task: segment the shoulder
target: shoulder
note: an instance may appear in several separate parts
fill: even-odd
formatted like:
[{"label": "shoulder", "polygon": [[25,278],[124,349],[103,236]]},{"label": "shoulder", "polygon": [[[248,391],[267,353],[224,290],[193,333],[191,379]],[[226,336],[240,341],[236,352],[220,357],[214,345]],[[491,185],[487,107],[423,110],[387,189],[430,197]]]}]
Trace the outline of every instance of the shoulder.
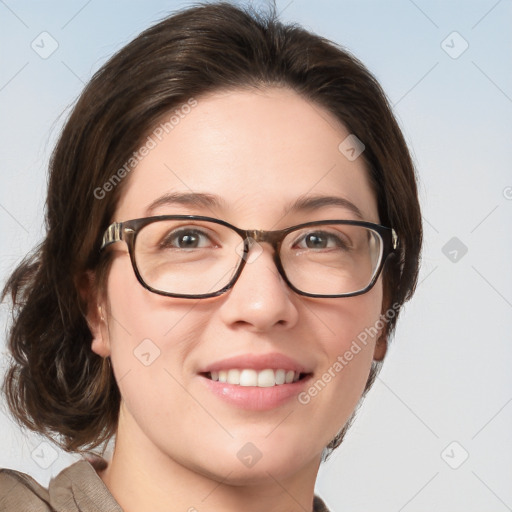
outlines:
[{"label": "shoulder", "polygon": [[0,512],[17,512],[23,510],[29,510],[32,512],[53,512],[50,502],[49,492],[31,477],[21,472],[9,469],[0,469]]},{"label": "shoulder", "polygon": [[14,470],[6,469],[0,469],[0,512],[86,512],[90,511],[115,512],[123,512],[95,470],[101,469],[103,460],[99,459],[94,461],[87,459],[78,461],[64,469],[55,477],[51,479],[47,490],[43,487],[30,476]]}]

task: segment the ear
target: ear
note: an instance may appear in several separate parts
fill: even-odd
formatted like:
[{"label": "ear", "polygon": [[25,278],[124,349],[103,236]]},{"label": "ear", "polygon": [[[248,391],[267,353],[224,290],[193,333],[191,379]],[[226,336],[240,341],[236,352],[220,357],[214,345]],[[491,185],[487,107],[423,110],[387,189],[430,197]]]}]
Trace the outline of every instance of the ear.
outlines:
[{"label": "ear", "polygon": [[387,352],[388,343],[387,342],[387,337],[386,328],[384,328],[380,334],[375,346],[374,355],[374,360],[380,361],[384,359]]},{"label": "ear", "polygon": [[95,274],[91,271],[86,271],[79,280],[78,286],[82,299],[86,306],[85,317],[92,335],[91,350],[102,357],[110,356],[110,344],[106,311],[106,299],[100,296]]},{"label": "ear", "polygon": [[[391,307],[391,298],[389,292],[389,288],[383,283],[383,291],[381,315],[381,319],[385,318],[386,320],[378,335],[374,351],[374,360],[379,361],[383,361],[387,353],[388,346],[389,324],[388,314],[387,314]],[[384,272],[389,261],[386,261],[383,271]]]}]

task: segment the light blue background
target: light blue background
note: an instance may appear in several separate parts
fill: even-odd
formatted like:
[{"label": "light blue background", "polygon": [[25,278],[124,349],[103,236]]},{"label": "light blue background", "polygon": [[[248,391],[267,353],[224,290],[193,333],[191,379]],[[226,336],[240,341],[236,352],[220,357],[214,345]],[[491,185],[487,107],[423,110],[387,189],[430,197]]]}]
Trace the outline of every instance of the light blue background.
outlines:
[{"label": "light blue background", "polygon": [[[425,225],[425,248],[420,282],[415,298],[406,308],[379,379],[371,391],[342,447],[320,471],[317,490],[334,511],[435,511],[496,512],[512,510],[512,370],[512,169],[512,1],[459,1],[453,2],[417,0],[376,1],[280,0],[276,3],[284,21],[294,21],[347,47],[369,67],[386,90],[412,150],[418,168]],[[58,1],[36,2],[0,0],[0,276],[2,280],[42,236],[47,161],[67,110],[90,77],[107,58],[153,22],[190,2],[160,1]],[[21,436],[4,411],[1,415],[0,465],[27,472],[46,485],[51,477],[77,458],[60,452],[48,469],[42,469],[30,455],[43,439],[33,435]],[[44,60],[31,48],[31,42],[45,30],[60,44],[56,52]],[[455,60],[440,45],[455,30],[470,46]],[[469,249],[455,264],[441,250],[455,236]],[[458,469],[452,469],[440,455],[453,440],[461,445],[444,457],[454,464],[464,449],[470,456]],[[7,323],[7,306],[0,306],[0,324]],[[460,40],[451,36],[452,53],[463,47]],[[6,362],[4,339],[2,363]]]}]

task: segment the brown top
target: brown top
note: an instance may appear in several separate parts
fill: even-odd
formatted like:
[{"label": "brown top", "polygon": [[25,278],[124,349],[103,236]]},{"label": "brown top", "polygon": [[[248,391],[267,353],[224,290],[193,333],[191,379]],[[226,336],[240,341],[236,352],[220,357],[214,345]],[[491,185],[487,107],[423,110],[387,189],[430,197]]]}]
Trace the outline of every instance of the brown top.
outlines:
[{"label": "brown top", "polygon": [[[76,462],[61,471],[56,477],[51,479],[48,489],[44,488],[31,477],[24,473],[8,469],[0,469],[0,512],[124,512],[95,470],[100,469],[106,464],[104,459],[99,458],[98,460],[89,459]],[[315,495],[313,506],[313,512],[329,512],[322,500]]]}]

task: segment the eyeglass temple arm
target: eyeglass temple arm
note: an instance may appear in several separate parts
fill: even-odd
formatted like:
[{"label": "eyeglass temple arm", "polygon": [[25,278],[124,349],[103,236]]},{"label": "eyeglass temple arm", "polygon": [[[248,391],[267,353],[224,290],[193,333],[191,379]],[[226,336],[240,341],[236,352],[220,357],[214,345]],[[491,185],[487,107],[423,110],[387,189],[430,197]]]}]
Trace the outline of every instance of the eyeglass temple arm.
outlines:
[{"label": "eyeglass temple arm", "polygon": [[102,242],[100,249],[101,250],[111,244],[122,240],[121,223],[112,223],[107,229],[103,237]]},{"label": "eyeglass temple arm", "polygon": [[397,248],[398,242],[398,237],[394,229],[392,229],[392,246],[394,250]]}]

